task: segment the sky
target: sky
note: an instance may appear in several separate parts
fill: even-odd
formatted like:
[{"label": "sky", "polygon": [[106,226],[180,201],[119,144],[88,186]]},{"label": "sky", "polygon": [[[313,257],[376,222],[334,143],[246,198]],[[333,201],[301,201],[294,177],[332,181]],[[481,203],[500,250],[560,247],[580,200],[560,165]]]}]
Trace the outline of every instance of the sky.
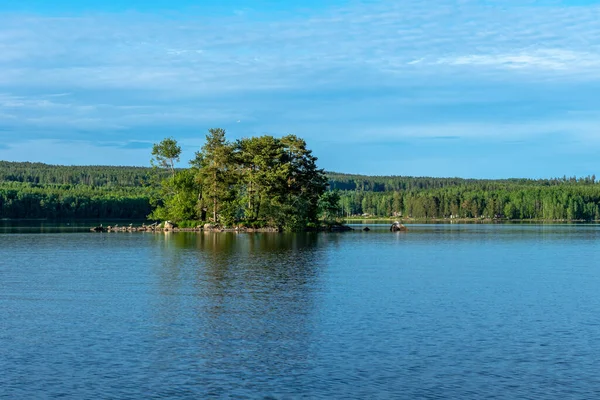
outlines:
[{"label": "sky", "polygon": [[149,165],[151,146],[166,137],[174,137],[183,146],[182,168],[203,143],[210,127],[225,127],[230,140],[251,136],[294,134],[305,139],[325,170],[359,174],[486,178],[587,176],[600,173],[600,1],[352,0],[219,0],[129,0],[3,0],[0,4],[0,159],[75,165]]}]

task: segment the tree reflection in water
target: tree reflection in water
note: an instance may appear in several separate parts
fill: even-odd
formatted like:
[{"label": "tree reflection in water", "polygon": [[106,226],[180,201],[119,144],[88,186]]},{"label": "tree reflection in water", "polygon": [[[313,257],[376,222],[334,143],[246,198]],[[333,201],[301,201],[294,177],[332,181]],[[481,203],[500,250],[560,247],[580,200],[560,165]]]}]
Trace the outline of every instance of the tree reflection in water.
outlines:
[{"label": "tree reflection in water", "polygon": [[[159,278],[160,295],[157,300],[156,317],[162,330],[156,334],[173,345],[161,347],[166,353],[156,355],[163,363],[189,356],[189,365],[197,369],[198,386],[209,388],[206,394],[222,394],[228,379],[247,380],[247,390],[255,393],[261,384],[250,379],[259,369],[264,374],[290,380],[291,385],[302,384],[295,379],[301,379],[302,371],[310,366],[311,336],[319,313],[320,271],[326,267],[327,258],[325,248],[338,236],[316,233],[268,233],[246,234],[212,232],[196,234],[179,233],[157,237],[157,256],[154,268]],[[184,335],[188,338],[179,344],[188,343],[191,335],[197,345],[194,350],[179,348],[177,337]]]}]

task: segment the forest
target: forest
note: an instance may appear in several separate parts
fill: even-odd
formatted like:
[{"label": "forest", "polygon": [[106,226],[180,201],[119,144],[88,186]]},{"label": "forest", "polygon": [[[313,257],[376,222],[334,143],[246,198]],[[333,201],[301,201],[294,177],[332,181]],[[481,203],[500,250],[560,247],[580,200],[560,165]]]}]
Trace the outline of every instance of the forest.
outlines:
[{"label": "forest", "polygon": [[[499,180],[390,176],[372,176],[326,173],[325,180],[328,189],[325,201],[314,203],[320,189],[310,195],[302,194],[306,208],[298,223],[292,218],[288,223],[302,224],[324,213],[329,217],[367,217],[429,219],[452,219],[545,220],[549,221],[600,220],[600,185],[594,176],[580,178],[568,177],[535,180],[525,179],[507,179]],[[164,165],[154,156],[155,167],[79,166],[58,166],[39,163],[0,161],[0,218],[22,219],[31,218],[66,219],[120,219],[143,220],[149,217],[158,219],[183,211],[183,218],[214,218],[216,193],[226,187],[217,185],[212,196],[206,187],[201,194],[195,176],[206,161],[206,153],[201,149],[189,168],[179,168],[168,159]],[[258,223],[271,214],[280,222],[290,217],[285,213],[297,205],[291,200],[298,192],[299,185],[288,188],[276,186],[291,169],[281,170],[269,176],[261,163],[273,163],[287,150],[279,138],[247,138],[243,144],[227,144],[237,156],[252,154],[252,147],[265,145],[265,151],[255,164],[243,159],[232,164],[241,180],[236,183],[228,182],[227,187],[237,192],[235,207],[229,202],[233,193],[224,190],[225,202],[216,206],[217,213],[227,220],[245,217]],[[295,161],[310,161],[308,165],[318,172],[313,155],[305,153]],[[185,196],[193,206],[177,210],[176,204],[185,204]],[[309,152],[302,140],[294,137],[287,139],[303,145],[303,151]],[[339,208],[331,204],[339,197]],[[268,204],[272,195],[274,203]],[[238,146],[245,146],[245,152]]]},{"label": "forest", "polygon": [[369,216],[384,217],[393,216],[418,219],[472,219],[531,220],[564,221],[583,221],[600,220],[600,187],[594,175],[582,178],[568,177],[535,180],[527,179],[483,180],[452,178],[423,178],[391,176],[374,177],[329,173],[330,190],[340,190],[342,212],[346,217],[355,216]]},{"label": "forest", "polygon": [[152,170],[148,168],[103,166],[57,166],[38,163],[0,161],[0,218],[21,219],[128,219],[141,220],[146,218],[152,210],[149,200],[149,184]]}]

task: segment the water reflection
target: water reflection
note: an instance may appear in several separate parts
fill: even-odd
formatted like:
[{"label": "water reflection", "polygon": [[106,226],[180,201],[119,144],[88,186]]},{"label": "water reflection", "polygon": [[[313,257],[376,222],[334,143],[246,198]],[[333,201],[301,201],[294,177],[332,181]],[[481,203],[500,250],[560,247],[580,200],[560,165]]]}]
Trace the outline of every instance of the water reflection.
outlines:
[{"label": "water reflection", "polygon": [[255,393],[261,383],[252,380],[258,370],[269,376],[280,376],[284,379],[297,379],[308,366],[310,341],[314,327],[315,301],[314,297],[320,286],[319,274],[327,259],[319,256],[319,241],[325,236],[314,233],[296,234],[255,234],[218,233],[184,234],[156,236],[155,240],[162,250],[153,267],[159,278],[161,291],[156,306],[157,329],[155,333],[158,339],[195,336],[197,340],[194,353],[179,347],[177,340],[164,348],[164,352],[156,355],[162,364],[169,360],[189,356],[188,362],[196,367],[198,387],[206,387],[205,395],[223,395],[228,385],[223,379],[234,379],[247,383],[239,388],[241,395]]}]

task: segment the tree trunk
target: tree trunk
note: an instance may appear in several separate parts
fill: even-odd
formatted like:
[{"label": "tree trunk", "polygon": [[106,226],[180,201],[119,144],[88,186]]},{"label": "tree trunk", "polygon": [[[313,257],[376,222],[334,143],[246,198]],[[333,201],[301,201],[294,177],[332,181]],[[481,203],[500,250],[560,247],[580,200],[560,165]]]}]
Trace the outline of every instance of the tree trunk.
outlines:
[{"label": "tree trunk", "polygon": [[216,225],[217,221],[217,200],[215,196],[213,199],[213,216],[214,222]]},{"label": "tree trunk", "polygon": [[215,225],[217,222],[217,175],[216,170],[213,175],[213,218]]},{"label": "tree trunk", "polygon": [[250,216],[250,220],[254,219],[253,210],[253,206],[252,201],[253,197],[252,182],[250,179],[248,193],[249,191],[248,200],[248,209],[252,213]]}]

